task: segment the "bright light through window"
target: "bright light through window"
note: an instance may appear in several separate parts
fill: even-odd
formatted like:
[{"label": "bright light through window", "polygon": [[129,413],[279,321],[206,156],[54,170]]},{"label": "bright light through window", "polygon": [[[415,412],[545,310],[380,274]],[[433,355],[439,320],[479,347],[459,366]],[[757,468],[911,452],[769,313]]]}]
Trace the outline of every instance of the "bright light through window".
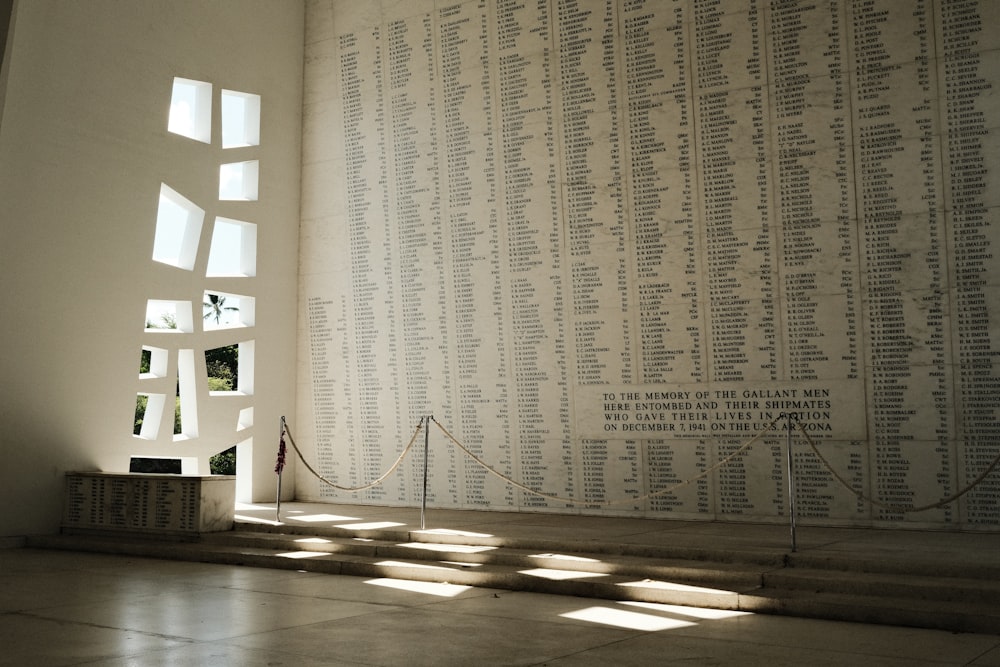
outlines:
[{"label": "bright light through window", "polygon": [[206,274],[211,277],[251,277],[256,275],[257,226],[251,223],[219,217],[215,220]]},{"label": "bright light through window", "polygon": [[204,210],[165,184],[161,184],[158,206],[152,260],[188,270],[193,270],[196,259],[204,217]]},{"label": "bright light through window", "polygon": [[178,77],[174,79],[169,112],[168,127],[169,132],[207,143],[211,142],[211,96],[212,86],[208,83]]},{"label": "bright light through window", "polygon": [[219,200],[256,201],[258,197],[258,164],[256,160],[242,162],[222,164],[220,170]]},{"label": "bright light through window", "polygon": [[176,333],[193,333],[193,321],[190,301],[176,301],[151,299],[147,301],[146,318],[146,331],[153,332]]},{"label": "bright light through window", "polygon": [[255,317],[255,302],[254,298],[247,296],[211,291],[205,291],[203,298],[203,327],[205,331],[253,326]]},{"label": "bright light through window", "polygon": [[221,96],[222,116],[222,148],[232,148],[259,145],[260,123],[260,99],[258,95],[227,90],[222,90]]}]

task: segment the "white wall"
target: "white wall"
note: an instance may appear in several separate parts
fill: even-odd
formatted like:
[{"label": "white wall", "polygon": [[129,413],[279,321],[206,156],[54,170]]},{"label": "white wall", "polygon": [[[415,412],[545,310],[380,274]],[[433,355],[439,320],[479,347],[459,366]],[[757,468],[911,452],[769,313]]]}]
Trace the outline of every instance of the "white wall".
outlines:
[{"label": "white wall", "polygon": [[[302,85],[303,3],[256,0],[201,1],[33,0],[15,3],[5,66],[7,76],[0,129],[0,428],[0,536],[55,531],[59,526],[64,472],[72,470],[126,471],[130,454],[197,456],[204,471],[209,456],[249,437],[254,438],[252,494],[254,500],[273,500],[275,477],[273,470],[280,415],[294,412],[295,311]],[[255,426],[236,433],[232,405],[214,409],[199,388],[199,438],[176,444],[168,432],[150,444],[133,438],[132,427],[141,346],[150,342],[143,328],[147,298],[191,298],[199,321],[201,290],[208,286],[256,296],[256,326],[242,337],[256,340],[255,396],[235,401],[255,408]],[[211,146],[166,132],[168,107],[173,76],[212,82],[216,103],[220,87],[262,95],[261,146],[241,154],[260,159],[261,185],[259,202],[217,202],[218,164],[224,161],[216,127]],[[164,181],[207,209],[198,266],[191,273],[150,261],[160,183]],[[257,276],[240,283],[207,281],[203,272],[212,220],[216,214],[255,222],[258,226]],[[195,334],[168,342],[174,372],[178,346],[197,349],[229,343],[221,337]]]}]

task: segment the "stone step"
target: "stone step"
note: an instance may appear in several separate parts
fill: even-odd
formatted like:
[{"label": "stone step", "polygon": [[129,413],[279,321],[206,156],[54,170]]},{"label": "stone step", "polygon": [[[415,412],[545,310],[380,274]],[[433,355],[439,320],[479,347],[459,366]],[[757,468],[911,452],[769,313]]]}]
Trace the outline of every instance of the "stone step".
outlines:
[{"label": "stone step", "polygon": [[505,537],[442,529],[418,530],[400,530],[379,528],[365,529],[350,527],[319,527],[236,522],[234,532],[263,532],[332,538],[369,539],[399,542],[446,544],[469,546],[499,547],[546,552],[553,551],[570,551],[589,554],[596,558],[611,556],[629,556],[665,560],[680,560],[688,562],[706,562],[775,567],[784,567],[786,556],[784,550],[747,547],[710,548],[687,545],[657,545],[602,541]]},{"label": "stone step", "polygon": [[762,584],[765,589],[819,593],[844,594],[874,598],[891,598],[990,605],[1000,611],[1000,581],[962,577],[932,577],[909,574],[874,573],[813,569],[786,568],[763,573]]},{"label": "stone step", "polygon": [[755,594],[741,595],[741,610],[758,613],[872,624],[901,626],[969,633],[1000,634],[1000,608],[996,605],[907,598],[879,597],[851,594],[765,588]]},{"label": "stone step", "polygon": [[[749,563],[703,549],[694,560],[680,559],[670,547],[639,549],[606,543],[524,540],[513,546],[489,537],[490,544],[469,544],[471,536],[454,531],[372,531],[361,535],[359,531],[313,530],[255,524],[234,531],[204,535],[195,542],[156,540],[133,535],[69,534],[28,538],[28,546],[307,571],[374,578],[385,578],[608,599],[951,630],[1000,634],[1000,587],[995,580],[862,571],[845,556],[833,569],[800,566],[817,563],[790,555],[782,562],[759,563],[763,553],[749,552]],[[712,556],[727,557],[729,561],[712,560]]]},{"label": "stone step", "polygon": [[651,602],[718,609],[738,610],[740,592],[649,579],[623,574],[603,574],[562,569],[509,564],[450,561],[434,559],[378,555],[378,545],[366,554],[363,549],[338,551],[302,550],[284,551],[281,540],[251,546],[245,535],[231,541],[218,535],[196,542],[144,541],[134,537],[105,535],[95,536],[77,534],[29,538],[27,547],[61,549],[192,561],[284,569],[375,578],[387,578],[617,600]]},{"label": "stone step", "polygon": [[1000,581],[1000,555],[991,563],[949,560],[948,555],[927,555],[909,552],[902,556],[898,554],[827,551],[820,549],[814,549],[807,553],[791,553],[786,556],[785,565],[794,568],[851,572],[893,574],[904,574],[926,577],[953,577],[986,581]]},{"label": "stone step", "polygon": [[609,555],[581,550],[581,544],[571,545],[575,550],[552,550],[464,544],[428,540],[426,534],[414,541],[415,535],[402,536],[406,541],[371,538],[339,537],[331,535],[303,537],[301,533],[253,532],[243,530],[204,536],[203,541],[210,544],[226,544],[288,552],[293,551],[360,555],[375,558],[406,559],[420,561],[437,561],[473,567],[489,564],[525,568],[537,568],[586,574],[660,579],[730,590],[743,590],[759,586],[762,574],[772,566],[768,566],[624,555]]}]

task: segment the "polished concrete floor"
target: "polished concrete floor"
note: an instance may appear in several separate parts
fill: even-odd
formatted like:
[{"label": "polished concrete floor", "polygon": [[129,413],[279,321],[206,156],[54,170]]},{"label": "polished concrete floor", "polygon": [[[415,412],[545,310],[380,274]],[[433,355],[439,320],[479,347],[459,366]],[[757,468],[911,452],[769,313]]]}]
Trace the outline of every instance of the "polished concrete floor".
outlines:
[{"label": "polished concrete floor", "polygon": [[1000,637],[705,610],[506,591],[242,567],[21,548],[0,549],[0,665],[25,666],[72,665],[238,665],[242,667],[289,665],[435,665],[687,665],[850,666],[1000,665]]}]

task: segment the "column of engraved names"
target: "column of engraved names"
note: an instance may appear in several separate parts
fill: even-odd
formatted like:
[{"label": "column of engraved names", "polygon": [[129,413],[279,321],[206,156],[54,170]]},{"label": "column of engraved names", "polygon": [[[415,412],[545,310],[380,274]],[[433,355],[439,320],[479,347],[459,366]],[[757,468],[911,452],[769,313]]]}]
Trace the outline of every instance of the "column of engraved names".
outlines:
[{"label": "column of engraved names", "polygon": [[127,513],[130,497],[128,480],[113,478],[108,481],[108,493],[105,520],[105,525],[116,528],[127,528],[129,523]]},{"label": "column of engraved names", "polygon": [[148,527],[150,512],[153,505],[152,501],[152,485],[150,480],[144,479],[133,479],[131,483],[131,492],[129,500],[128,517],[128,527],[137,529]]},{"label": "column of engraved names", "polygon": [[178,529],[188,531],[197,530],[200,505],[200,492],[201,484],[192,480],[182,480],[180,484],[180,515],[178,519]]},{"label": "column of engraved names", "polygon": [[638,377],[640,383],[704,381],[702,314],[698,280],[700,263],[694,201],[693,138],[690,45],[686,31],[691,14],[683,7],[667,8],[656,2],[629,2],[622,13],[628,144],[628,206],[632,222],[634,265],[639,326]]},{"label": "column of engraved names", "polygon": [[[638,324],[637,379],[643,386],[663,382],[696,382],[705,381],[703,311],[699,280],[701,262],[695,198],[692,45],[689,33],[694,18],[689,5],[650,2],[628,2],[621,11],[628,167],[628,208],[632,225],[634,300]],[[692,484],[679,483],[699,476],[709,465],[710,449],[704,441],[660,439],[657,431],[644,430],[634,432],[641,444],[646,493],[656,493],[645,503],[649,511],[693,514],[710,512],[710,483],[705,477]],[[654,418],[661,414],[644,389],[639,395],[651,409],[640,408],[635,412]],[[637,428],[668,427],[656,420],[633,424]],[[678,487],[676,492],[661,493],[671,487]]]},{"label": "column of engraved names", "polygon": [[710,379],[717,381],[747,381],[776,378],[778,358],[775,345],[774,260],[768,173],[767,101],[765,88],[763,19],[756,1],[747,4],[747,10],[725,13],[728,6],[720,2],[700,3],[695,10],[696,73],[694,77],[697,108],[698,156],[701,166],[701,206],[704,240],[703,251],[709,289],[710,355]]},{"label": "column of engraved names", "polygon": [[89,495],[90,501],[89,505],[88,520],[89,524],[97,526],[103,525],[105,517],[105,510],[106,490],[107,484],[105,478],[89,478],[91,488]]},{"label": "column of engraved names", "polygon": [[[996,30],[998,11],[995,3],[966,0],[940,3],[938,7],[944,99],[946,163],[950,177],[948,196],[951,234],[953,305],[959,407],[959,437],[962,444],[962,478],[967,483],[977,478],[1000,453],[1000,408],[996,400],[1000,386],[1000,371],[994,361],[1000,350],[994,325],[999,301],[989,295],[995,294],[1000,268],[994,255],[991,228],[997,220],[999,180],[996,175],[997,154],[989,155],[989,146],[996,146],[1000,129],[995,102],[991,103],[1000,84],[998,71],[1000,39]],[[992,474],[964,496],[964,523],[996,526],[1000,521],[996,508],[1000,485],[997,476]]]},{"label": "column of engraved names", "polygon": [[[450,282],[453,297],[452,330],[458,423],[451,425],[451,432],[476,455],[508,474],[512,472],[506,375],[505,326],[503,319],[499,243],[499,222],[496,209],[497,196],[496,163],[492,131],[494,126],[492,71],[489,65],[490,16],[485,0],[439,9],[438,37],[441,83],[442,126],[445,161],[445,199],[444,216],[449,234]],[[464,457],[456,473],[465,506],[514,505],[513,492],[469,457]]]},{"label": "column of engraved names", "polygon": [[[307,320],[309,335],[309,352],[313,405],[312,420],[315,445],[315,464],[320,474],[331,479],[349,480],[357,471],[348,470],[345,457],[334,456],[335,443],[338,438],[338,405],[345,399],[338,390],[337,369],[342,371],[349,366],[343,363],[342,351],[336,343],[333,321],[333,300],[313,295],[307,299]],[[320,495],[325,495],[331,487],[322,484]],[[342,326],[339,332],[342,341],[346,333]],[[340,377],[341,382],[347,382],[349,378]]]},{"label": "column of engraved names", "polygon": [[86,523],[85,519],[90,502],[90,498],[92,494],[92,485],[88,477],[76,476],[67,476],[66,481],[64,513],[63,519],[65,524],[71,526],[81,526]]},{"label": "column of engraved names", "polygon": [[[422,14],[388,23],[387,89],[391,143],[392,220],[396,238],[401,317],[396,321],[402,339],[404,422],[415,426],[423,416],[434,414],[443,424],[451,423],[448,377],[450,361],[446,353],[448,340],[445,323],[450,314],[444,294],[443,266],[444,244],[439,193],[437,118],[436,100],[438,95],[433,48],[434,28],[432,15]],[[445,471],[454,471],[455,459],[453,450],[430,452],[428,468],[435,473],[429,477],[428,501],[459,502],[459,492],[456,478]],[[409,461],[409,484],[414,489],[422,488],[423,459],[414,458]]]},{"label": "column of engraved names", "polygon": [[[937,177],[940,172],[931,101],[937,93],[925,65],[933,54],[933,33],[927,29],[931,2],[920,1],[904,8],[854,2],[850,14],[850,45],[855,66],[852,80],[859,220],[865,248],[863,259],[867,308],[866,334],[872,362],[869,390],[874,444],[874,477],[876,496],[889,506],[906,507],[946,495],[954,488],[947,439],[952,429],[950,412],[944,408],[948,377],[943,320],[946,291],[940,259],[944,251]],[[879,506],[876,518],[896,520],[906,518],[903,514]],[[944,520],[953,520],[948,509],[937,516]]]},{"label": "column of engraved names", "polygon": [[[632,377],[629,349],[628,284],[621,155],[621,141],[616,38],[619,32],[615,1],[583,3],[576,0],[561,0],[557,4],[558,65],[560,97],[561,157],[564,185],[562,206],[567,228],[573,327],[575,385],[612,383]],[[609,495],[639,495],[638,449],[636,440],[611,441],[583,438],[577,445],[579,453],[578,492],[590,507],[599,507],[609,500]]]},{"label": "column of engraved names", "polygon": [[[351,349],[357,414],[356,429],[346,435],[355,444],[350,449],[353,470],[358,475],[348,483],[357,485],[377,477],[382,458],[380,448],[387,432],[378,407],[383,393],[389,390],[379,377],[380,352],[387,347],[387,326],[380,330],[375,308],[385,281],[374,272],[380,267],[391,265],[384,241],[380,236],[383,211],[379,205],[385,198],[379,157],[384,156],[384,147],[381,75],[382,59],[380,42],[381,28],[375,27],[369,32],[344,34],[338,37],[345,164],[345,193],[350,257]],[[380,149],[373,154],[369,148],[375,144]],[[383,493],[379,491],[367,497],[375,499]]]},{"label": "column of engraved names", "polygon": [[174,483],[170,480],[160,479],[152,484],[153,527],[161,529],[171,528],[178,520],[181,513],[182,506],[178,497],[180,489],[179,485]]},{"label": "column of engraved names", "polygon": [[777,160],[775,164],[781,239],[781,261],[789,380],[803,380],[858,375],[858,364],[856,283],[858,276],[853,238],[850,145],[846,132],[848,122],[845,25],[846,13],[840,3],[828,2],[817,4],[789,4],[772,8],[768,15],[771,32],[769,70],[772,82],[772,113]]},{"label": "column of engraved names", "polygon": [[[500,107],[500,149],[507,258],[506,269],[510,305],[511,357],[515,395],[513,418],[519,443],[517,471],[522,481],[531,488],[564,497],[574,492],[572,444],[569,437],[569,409],[563,267],[560,259],[564,233],[559,213],[555,155],[552,26],[547,3],[523,3],[501,0],[496,3],[498,78],[497,85]],[[531,507],[559,507],[539,496],[523,494],[521,504]]]},{"label": "column of engraved names", "polygon": [[[773,164],[777,206],[781,287],[784,320],[785,374],[788,380],[858,379],[857,392],[864,391],[859,376],[858,306],[859,273],[857,265],[852,154],[847,130],[850,121],[846,61],[846,12],[841,3],[829,1],[820,3],[788,3],[771,7],[768,12],[769,43],[768,56],[771,89],[772,143],[776,157]],[[837,515],[852,498],[810,450],[797,453],[795,470],[798,509],[803,518],[824,519]],[[858,446],[844,453],[856,491],[864,491],[862,473],[864,458]],[[854,497],[854,510],[864,512],[866,507]],[[832,459],[840,465],[839,448]],[[813,412],[804,411],[801,418],[809,419]]]},{"label": "column of engraved names", "polygon": [[615,48],[618,24],[613,0],[583,4],[577,0],[561,0],[558,4],[559,69],[563,190],[563,209],[567,225],[573,322],[575,384],[602,384],[631,381],[632,370],[629,361],[629,323],[626,316],[628,300],[621,163],[622,152]]},{"label": "column of engraved names", "polygon": [[[761,2],[751,1],[735,9],[727,3],[711,1],[695,5],[694,31],[697,156],[701,165],[700,204],[703,229],[703,254],[708,287],[709,381],[748,382],[777,379],[780,373],[776,334],[776,272],[769,176],[770,168],[764,15]],[[782,509],[773,499],[783,497],[781,476],[759,474],[751,481],[749,473],[770,467],[777,456],[764,440],[717,471],[716,512],[728,515],[773,515]],[[731,437],[717,439],[717,460],[729,455],[744,443]]]}]

